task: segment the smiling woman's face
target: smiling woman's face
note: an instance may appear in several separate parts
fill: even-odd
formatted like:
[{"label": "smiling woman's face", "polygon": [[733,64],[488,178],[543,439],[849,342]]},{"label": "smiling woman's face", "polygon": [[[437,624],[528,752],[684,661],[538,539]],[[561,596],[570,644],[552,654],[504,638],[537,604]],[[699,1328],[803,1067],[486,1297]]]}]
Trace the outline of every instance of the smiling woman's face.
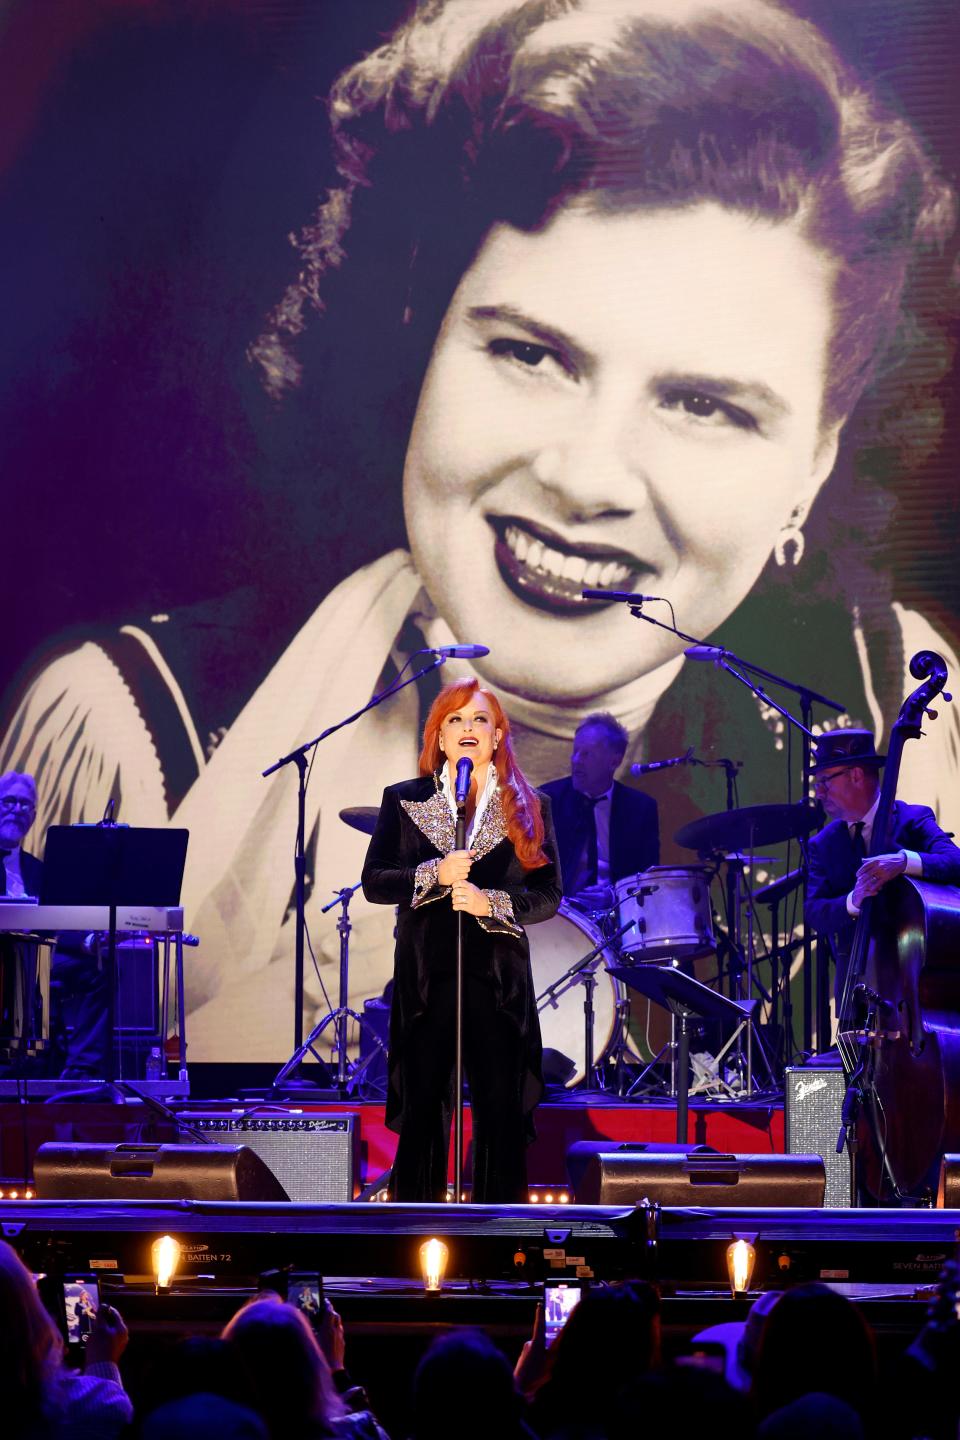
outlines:
[{"label": "smiling woman's face", "polygon": [[459,284],[436,341],[417,409],[404,472],[404,502],[412,553],[430,595],[458,638],[491,646],[482,668],[493,682],[536,696],[593,698],[648,671],[680,651],[683,644],[662,630],[633,624],[622,607],[583,602],[582,586],[647,592],[671,599],[680,629],[707,636],[752,588],[783,526],[808,506],[833,465],[837,433],[822,434],[820,420],[831,319],[832,264],[794,229],[703,204],[690,210],[603,215],[570,205],[537,234],[496,226]]}]

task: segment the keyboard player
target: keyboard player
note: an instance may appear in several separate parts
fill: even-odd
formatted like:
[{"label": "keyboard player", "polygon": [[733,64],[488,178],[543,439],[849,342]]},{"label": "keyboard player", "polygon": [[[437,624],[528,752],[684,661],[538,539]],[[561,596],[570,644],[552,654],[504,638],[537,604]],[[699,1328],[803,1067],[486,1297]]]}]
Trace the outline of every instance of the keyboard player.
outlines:
[{"label": "keyboard player", "polygon": [[[106,979],[94,956],[84,949],[81,934],[63,934],[55,948],[51,968],[51,1033],[64,1032],[66,1051],[53,1052],[61,1078],[72,1081],[99,1078],[106,1075],[109,1055],[109,1015]],[[8,771],[0,776],[0,897],[12,899],[38,895],[43,863],[22,846],[33,824],[36,812],[37,790],[33,775]]]}]

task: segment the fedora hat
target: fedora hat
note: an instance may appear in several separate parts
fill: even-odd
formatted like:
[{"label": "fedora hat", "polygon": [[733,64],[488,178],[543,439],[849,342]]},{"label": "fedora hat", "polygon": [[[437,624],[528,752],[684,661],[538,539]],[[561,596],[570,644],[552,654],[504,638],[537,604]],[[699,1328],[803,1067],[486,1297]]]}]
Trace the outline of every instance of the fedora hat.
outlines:
[{"label": "fedora hat", "polygon": [[817,742],[815,760],[810,772],[816,774],[823,770],[846,766],[863,765],[875,766],[884,764],[887,757],[876,753],[873,732],[867,729],[847,728],[823,734]]}]

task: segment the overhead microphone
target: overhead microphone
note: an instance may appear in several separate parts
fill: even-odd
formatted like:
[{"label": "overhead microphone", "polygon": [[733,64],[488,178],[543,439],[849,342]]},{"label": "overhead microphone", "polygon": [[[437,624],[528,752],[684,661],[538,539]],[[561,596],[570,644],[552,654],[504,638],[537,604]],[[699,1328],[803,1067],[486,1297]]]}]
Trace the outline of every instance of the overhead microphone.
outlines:
[{"label": "overhead microphone", "polygon": [[429,653],[448,658],[458,658],[471,659],[483,657],[490,653],[489,647],[478,644],[460,644],[431,647],[426,647]]},{"label": "overhead microphone", "polygon": [[473,768],[473,761],[468,757],[464,756],[457,761],[455,789],[455,800],[458,808],[463,807],[466,803],[470,787],[470,781]]},{"label": "overhead microphone", "polygon": [[655,595],[646,595],[615,590],[597,589],[581,589],[581,598],[588,600],[610,601],[634,604],[664,599]]},{"label": "overhead microphone", "polygon": [[684,650],[685,658],[696,661],[708,661],[716,663],[731,653],[722,647],[705,645],[693,645]]}]

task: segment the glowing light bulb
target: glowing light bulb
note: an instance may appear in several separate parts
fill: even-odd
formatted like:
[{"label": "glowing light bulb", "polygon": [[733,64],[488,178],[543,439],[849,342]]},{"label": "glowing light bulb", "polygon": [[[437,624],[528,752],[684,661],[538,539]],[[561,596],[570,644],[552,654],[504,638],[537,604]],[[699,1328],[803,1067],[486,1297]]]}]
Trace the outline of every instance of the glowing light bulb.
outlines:
[{"label": "glowing light bulb", "polygon": [[425,1291],[435,1293],[441,1291],[449,1254],[448,1246],[440,1239],[432,1238],[420,1245],[419,1256]]},{"label": "glowing light bulb", "polygon": [[743,1294],[748,1291],[756,1259],[755,1247],[747,1240],[740,1238],[734,1241],[727,1247],[726,1256],[727,1269],[732,1295]]},{"label": "glowing light bulb", "polygon": [[152,1265],[156,1278],[157,1290],[168,1289],[176,1271],[181,1251],[180,1243],[170,1235],[165,1235],[154,1242],[151,1253]]}]

